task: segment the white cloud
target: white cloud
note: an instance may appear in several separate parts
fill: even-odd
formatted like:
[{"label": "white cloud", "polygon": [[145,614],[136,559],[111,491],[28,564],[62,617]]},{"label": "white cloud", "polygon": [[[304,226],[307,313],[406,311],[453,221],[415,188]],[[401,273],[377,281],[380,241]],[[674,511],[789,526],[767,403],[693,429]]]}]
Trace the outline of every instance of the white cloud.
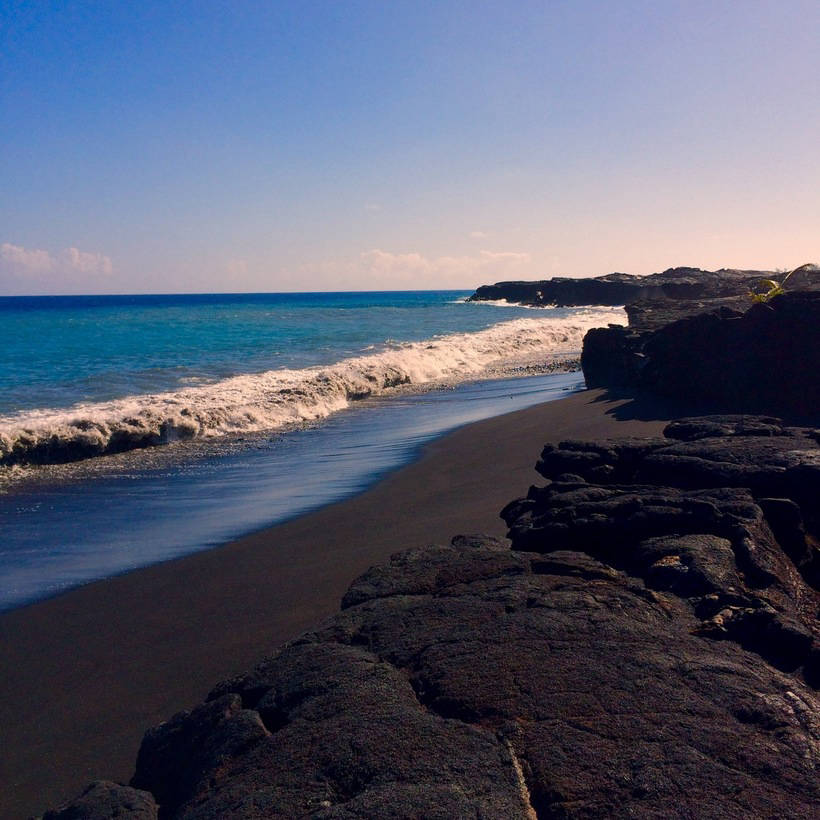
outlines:
[{"label": "white cloud", "polygon": [[55,289],[59,291],[76,286],[84,288],[94,287],[98,278],[109,276],[113,271],[112,259],[104,254],[84,251],[72,246],[56,254],[43,249],[33,249],[6,242],[0,244],[0,288],[27,293]]},{"label": "white cloud", "polygon": [[487,238],[488,234],[486,232],[478,230],[470,231],[469,237],[473,239],[482,239]]},{"label": "white cloud", "polygon": [[481,258],[488,264],[493,264],[498,263],[516,265],[529,263],[531,260],[531,256],[529,253],[517,252],[494,252],[481,250]]},{"label": "white cloud", "polygon": [[432,268],[434,263],[418,253],[395,254],[376,249],[361,253],[361,259],[367,268],[373,271],[384,273],[394,271],[419,272],[428,273]]},{"label": "white cloud", "polygon": [[268,269],[268,282],[275,281],[277,290],[404,290],[471,289],[483,284],[509,279],[535,278],[538,271],[533,269],[533,261],[529,253],[513,251],[497,251],[485,250],[474,254],[429,256],[419,252],[395,253],[379,248],[374,248],[356,255],[315,260],[290,268]]},{"label": "white cloud", "polygon": [[477,255],[427,257],[419,253],[394,254],[377,248],[361,254],[361,261],[364,266],[366,275],[378,277],[383,284],[391,287],[403,286],[424,288],[429,287],[458,287],[475,282],[480,284],[487,277],[509,275],[531,262],[531,254],[520,252],[498,252],[483,250]]},{"label": "white cloud", "polygon": [[112,273],[113,268],[111,259],[107,256],[101,254],[82,251],[73,246],[63,251],[63,258],[68,268],[75,271],[86,273],[108,274]]},{"label": "white cloud", "polygon": [[3,267],[16,271],[24,271],[37,273],[51,270],[55,265],[55,260],[48,251],[36,249],[29,249],[6,242],[0,245],[0,261]]}]

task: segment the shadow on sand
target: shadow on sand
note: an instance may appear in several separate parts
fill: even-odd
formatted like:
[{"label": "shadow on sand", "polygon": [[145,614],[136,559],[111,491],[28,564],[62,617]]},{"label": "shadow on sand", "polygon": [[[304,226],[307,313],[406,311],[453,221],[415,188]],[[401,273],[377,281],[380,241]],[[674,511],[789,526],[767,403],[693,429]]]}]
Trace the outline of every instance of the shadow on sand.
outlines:
[{"label": "shadow on sand", "polygon": [[713,408],[708,408],[701,404],[680,402],[680,400],[667,398],[644,392],[636,393],[632,390],[613,388],[608,388],[595,398],[593,402],[613,405],[605,410],[606,414],[620,421],[630,420],[653,421],[672,420],[687,416],[703,415],[712,412],[718,412]]},{"label": "shadow on sand", "polygon": [[632,420],[649,421],[673,420],[677,418],[700,416],[715,414],[746,415],[759,415],[776,417],[788,425],[805,426],[817,426],[820,422],[820,417],[816,416],[809,417],[784,414],[773,409],[735,406],[731,407],[694,400],[690,402],[660,396],[647,392],[636,392],[615,387],[605,389],[591,402],[611,404],[604,412],[620,421]]}]

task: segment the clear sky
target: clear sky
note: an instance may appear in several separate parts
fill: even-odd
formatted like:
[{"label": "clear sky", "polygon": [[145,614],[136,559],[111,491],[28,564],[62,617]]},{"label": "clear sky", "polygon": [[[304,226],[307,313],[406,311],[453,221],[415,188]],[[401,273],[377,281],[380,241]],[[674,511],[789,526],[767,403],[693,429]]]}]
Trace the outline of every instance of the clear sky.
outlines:
[{"label": "clear sky", "polygon": [[51,2],[0,0],[0,293],[191,292],[473,287],[500,279],[596,275],[613,271],[648,273],[674,266],[788,268],[820,258],[820,2],[816,0],[417,0],[117,1]]}]

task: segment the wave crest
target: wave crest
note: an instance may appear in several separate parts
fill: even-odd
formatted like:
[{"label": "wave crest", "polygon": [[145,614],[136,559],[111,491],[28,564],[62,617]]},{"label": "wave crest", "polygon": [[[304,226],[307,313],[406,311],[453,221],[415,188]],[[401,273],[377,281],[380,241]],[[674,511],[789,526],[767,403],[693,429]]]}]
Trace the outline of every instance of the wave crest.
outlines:
[{"label": "wave crest", "polygon": [[381,394],[398,386],[475,378],[491,367],[537,357],[580,352],[583,337],[590,328],[609,323],[624,323],[625,315],[621,309],[588,309],[567,318],[525,318],[508,321],[474,333],[460,333],[395,346],[377,353],[346,359],[331,366],[280,370],[236,376],[213,383],[156,394],[131,396],[106,402],[79,404],[65,410],[43,409],[0,418],[0,465],[62,463],[112,453],[165,444],[173,441],[244,432],[271,431],[326,417],[357,400]]}]

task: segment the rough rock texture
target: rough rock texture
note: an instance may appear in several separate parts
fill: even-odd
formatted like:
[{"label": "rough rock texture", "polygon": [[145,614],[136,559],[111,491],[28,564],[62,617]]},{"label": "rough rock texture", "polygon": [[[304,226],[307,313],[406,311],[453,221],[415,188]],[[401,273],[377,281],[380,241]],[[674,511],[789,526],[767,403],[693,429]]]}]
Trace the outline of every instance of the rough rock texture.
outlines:
[{"label": "rough rock texture", "polygon": [[218,686],[205,704],[151,731],[143,745],[134,782],[155,789],[164,799],[161,817],[487,817],[811,817],[820,800],[815,768],[820,761],[820,709],[815,691],[738,645],[706,638],[689,602],[670,592],[650,590],[641,580],[578,551],[560,550],[546,555],[511,551],[494,542],[472,539],[473,546],[435,547],[402,554],[353,583],[345,611],[246,674]]},{"label": "rough rock texture", "polygon": [[816,687],[820,650],[820,550],[817,539],[820,529],[820,452],[818,431],[786,427],[773,417],[715,416],[675,421],[666,428],[666,438],[594,442],[568,441],[545,447],[536,469],[549,480],[546,487],[532,487],[527,498],[513,502],[502,511],[515,549],[542,551],[580,549],[643,580],[650,588],[669,591],[689,600],[705,634],[736,640],[783,670],[794,671],[803,666],[803,677]]},{"label": "rough rock texture", "polygon": [[820,432],[783,426],[776,418],[726,416],[681,420],[668,426],[664,439],[567,443],[546,447],[537,466],[548,482],[504,509],[511,540],[460,535],[450,544],[400,553],[353,581],[338,615],[274,653],[249,672],[219,684],[203,703],[146,733],[131,786],[152,792],[162,818],[448,818],[686,818],[815,817],[820,810],[820,667],[817,578],[820,484]]},{"label": "rough rock texture", "polygon": [[88,786],[86,790],[74,800],[58,809],[48,812],[43,816],[43,820],[112,820],[116,818],[135,820],[155,820],[158,816],[158,808],[153,796],[149,793],[108,781],[96,781]]},{"label": "rough rock texture", "polygon": [[500,300],[532,305],[620,305],[647,299],[659,308],[679,302],[709,299],[727,299],[747,294],[762,278],[768,278],[777,275],[769,271],[722,269],[718,271],[706,271],[696,268],[680,267],[647,276],[639,276],[622,273],[614,273],[598,277],[582,279],[563,277],[530,282],[503,282],[479,287],[471,297],[471,301]]},{"label": "rough rock texture", "polygon": [[660,394],[679,397],[696,395],[724,408],[743,409],[791,414],[802,417],[820,417],[820,379],[815,378],[820,369],[820,292],[792,292],[775,298],[771,303],[753,305],[742,317],[725,314],[703,314],[676,322],[660,329],[646,340],[643,349],[647,362],[641,376],[642,383]]},{"label": "rough rock texture", "polygon": [[820,290],[790,292],[741,311],[724,306],[675,320],[675,312],[659,311],[650,322],[630,310],[630,327],[613,326],[589,331],[584,340],[582,366],[588,387],[632,386],[644,388],[659,394],[701,403],[712,408],[779,413],[802,419],[818,418],[820,411],[820,381],[812,376],[820,371]]},{"label": "rough rock texture", "polygon": [[691,268],[676,268],[648,276],[616,274],[587,279],[558,278],[533,282],[505,282],[480,287],[470,298],[475,301],[500,299],[531,305],[625,304],[629,325],[594,329],[585,336],[581,362],[588,387],[639,387],[655,393],[701,404],[704,409],[778,413],[805,420],[820,417],[820,381],[809,376],[820,371],[820,268],[806,264],[790,274],[786,286],[788,292],[765,303],[752,304],[749,293],[759,288],[762,279],[783,279],[785,275],[764,271],[724,269],[712,272]]},{"label": "rough rock texture", "polygon": [[643,347],[650,334],[627,326],[610,324],[607,328],[591,328],[584,337],[581,360],[581,364],[586,384],[589,389],[600,387],[636,387],[642,384],[642,371],[646,363]]},{"label": "rough rock texture", "polygon": [[207,703],[151,731],[142,744],[133,783],[153,790],[162,805],[162,816],[191,818],[244,817],[445,817],[462,816],[521,817],[526,809],[513,752],[494,734],[458,721],[448,721],[423,707],[405,672],[355,640],[344,642],[309,637],[289,646],[250,675],[217,687]]}]

